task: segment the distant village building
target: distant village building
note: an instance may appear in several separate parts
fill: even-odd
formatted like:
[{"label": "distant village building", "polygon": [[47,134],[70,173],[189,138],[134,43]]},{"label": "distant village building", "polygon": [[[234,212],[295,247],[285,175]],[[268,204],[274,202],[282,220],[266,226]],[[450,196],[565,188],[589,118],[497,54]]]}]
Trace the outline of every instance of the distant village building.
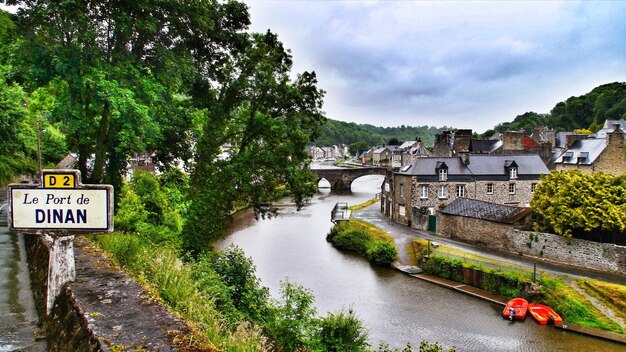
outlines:
[{"label": "distant village building", "polygon": [[391,166],[392,162],[392,156],[394,152],[398,149],[398,145],[388,145],[390,146],[385,146],[375,149],[372,154],[372,165],[377,166]]},{"label": "distant village building", "polygon": [[438,211],[457,198],[467,198],[508,205],[525,205],[529,203],[533,192],[540,181],[541,176],[549,173],[547,167],[538,155],[475,155],[464,152],[460,157],[435,157],[419,158],[386,177],[381,190],[381,212],[399,223],[423,229],[428,227],[428,215],[436,215]]},{"label": "distant village building", "polygon": [[308,146],[306,149],[307,153],[310,155],[313,160],[319,160],[324,159],[324,151],[323,149],[316,146]]},{"label": "distant village building", "polygon": [[624,148],[625,133],[620,123],[614,123],[612,131],[605,131],[601,134],[606,138],[593,138],[577,139],[563,151],[561,155],[555,160],[556,171],[581,170],[588,173],[599,172],[609,173],[615,175],[620,175],[626,173],[626,152]]}]

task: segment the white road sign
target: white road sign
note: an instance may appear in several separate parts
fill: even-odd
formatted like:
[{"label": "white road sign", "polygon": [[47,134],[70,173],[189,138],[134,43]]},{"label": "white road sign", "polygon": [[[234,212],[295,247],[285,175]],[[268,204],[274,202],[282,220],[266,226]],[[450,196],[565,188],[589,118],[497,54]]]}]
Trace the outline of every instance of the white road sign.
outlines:
[{"label": "white road sign", "polygon": [[32,186],[13,185],[9,186],[9,226],[12,231],[35,232],[43,230],[47,232],[65,230],[69,232],[92,232],[99,233],[112,231],[113,188],[107,185],[87,186],[83,188],[62,189],[40,188],[33,188]]}]

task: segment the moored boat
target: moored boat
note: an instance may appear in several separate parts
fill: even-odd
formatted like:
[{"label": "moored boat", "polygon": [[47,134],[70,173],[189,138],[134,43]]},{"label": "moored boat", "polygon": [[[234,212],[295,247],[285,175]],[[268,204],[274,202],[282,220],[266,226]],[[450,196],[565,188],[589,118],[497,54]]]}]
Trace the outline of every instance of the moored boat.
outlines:
[{"label": "moored boat", "polygon": [[528,307],[528,311],[534,320],[543,325],[548,324],[562,324],[563,322],[562,318],[553,310],[549,307],[545,305],[537,303],[531,303]]},{"label": "moored boat", "polygon": [[507,302],[502,314],[503,318],[512,320],[514,319],[518,320],[522,320],[526,317],[527,311],[529,304],[527,300],[522,298],[514,298]]}]

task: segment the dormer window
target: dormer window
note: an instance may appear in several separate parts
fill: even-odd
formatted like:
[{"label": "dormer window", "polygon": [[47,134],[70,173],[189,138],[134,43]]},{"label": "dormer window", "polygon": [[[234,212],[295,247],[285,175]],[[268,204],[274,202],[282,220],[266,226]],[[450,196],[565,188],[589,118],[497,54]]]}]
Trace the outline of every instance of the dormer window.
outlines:
[{"label": "dormer window", "polygon": [[508,173],[510,179],[517,179],[518,175],[518,166],[514,160],[506,160],[505,163],[505,169]]},{"label": "dormer window", "polygon": [[587,152],[580,152],[578,157],[577,159],[577,163],[583,163],[587,162],[587,160],[589,153]]},{"label": "dormer window", "polygon": [[446,181],[447,179],[447,169],[440,169],[439,172],[439,181]]},{"label": "dormer window", "polygon": [[448,177],[448,166],[443,162],[437,162],[436,169],[436,171],[438,175],[438,180],[441,181],[447,181]]},{"label": "dormer window", "polygon": [[573,152],[569,151],[570,152],[565,152],[563,156],[563,160],[570,160],[573,156]]}]

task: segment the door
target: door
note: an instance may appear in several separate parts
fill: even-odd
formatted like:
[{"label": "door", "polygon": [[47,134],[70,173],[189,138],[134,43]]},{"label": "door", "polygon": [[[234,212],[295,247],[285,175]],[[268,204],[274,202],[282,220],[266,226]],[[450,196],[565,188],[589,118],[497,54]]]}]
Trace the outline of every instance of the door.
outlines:
[{"label": "door", "polygon": [[428,231],[436,232],[436,229],[437,219],[436,215],[429,215],[428,222]]}]

